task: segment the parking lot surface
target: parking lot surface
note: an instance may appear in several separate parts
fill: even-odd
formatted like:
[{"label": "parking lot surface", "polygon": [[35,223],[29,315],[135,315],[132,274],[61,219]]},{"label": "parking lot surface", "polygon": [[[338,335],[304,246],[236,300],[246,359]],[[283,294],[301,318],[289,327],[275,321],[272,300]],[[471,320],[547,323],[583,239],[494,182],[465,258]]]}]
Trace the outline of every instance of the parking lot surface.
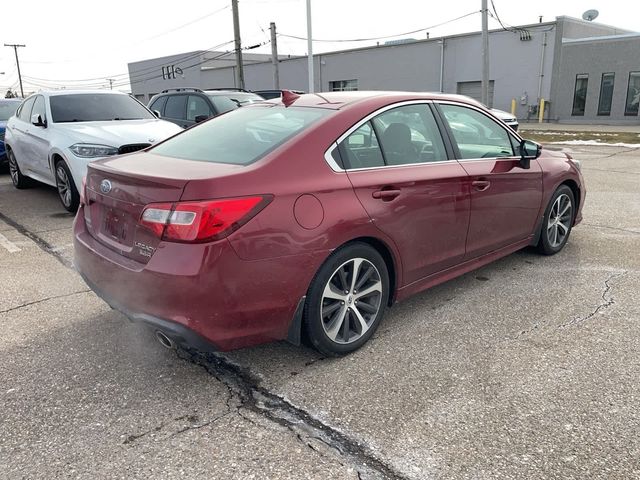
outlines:
[{"label": "parking lot surface", "polygon": [[588,190],[583,223],[573,231],[567,247],[555,257],[542,257],[527,249],[395,305],[372,340],[356,353],[341,359],[325,359],[310,349],[279,343],[218,355],[166,351],[145,327],[133,324],[93,295],[72,268],[72,217],[64,212],[53,189],[43,186],[21,191],[13,189],[7,173],[0,174],[0,469],[1,478],[346,478],[453,479],[538,478],[640,478],[640,208],[640,149],[605,147],[573,147],[574,157],[582,160]]}]

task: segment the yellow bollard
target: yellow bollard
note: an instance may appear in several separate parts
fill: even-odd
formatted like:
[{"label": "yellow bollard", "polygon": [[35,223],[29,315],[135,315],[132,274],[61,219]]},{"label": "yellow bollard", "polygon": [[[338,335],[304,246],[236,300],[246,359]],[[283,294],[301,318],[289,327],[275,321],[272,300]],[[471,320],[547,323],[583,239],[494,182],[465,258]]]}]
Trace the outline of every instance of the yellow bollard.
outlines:
[{"label": "yellow bollard", "polygon": [[539,111],[539,117],[538,121],[539,123],[543,123],[544,113],[545,102],[544,98],[541,98],[540,100]]},{"label": "yellow bollard", "polygon": [[511,113],[515,118],[516,114],[516,99],[514,98],[511,103]]}]

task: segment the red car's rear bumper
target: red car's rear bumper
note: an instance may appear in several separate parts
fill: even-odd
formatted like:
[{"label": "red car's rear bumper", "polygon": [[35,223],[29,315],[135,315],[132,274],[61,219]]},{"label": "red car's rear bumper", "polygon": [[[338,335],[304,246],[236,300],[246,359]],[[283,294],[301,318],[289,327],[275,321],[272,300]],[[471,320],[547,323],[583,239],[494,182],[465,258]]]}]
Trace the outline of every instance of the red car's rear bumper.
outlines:
[{"label": "red car's rear bumper", "polygon": [[239,258],[227,239],[207,244],[185,244],[161,242],[149,262],[144,264],[127,259],[96,240],[86,231],[82,206],[74,223],[74,265],[90,287],[111,306],[133,320],[147,323],[162,331],[175,341],[203,348],[210,345],[219,350],[229,350],[287,338],[289,328],[301,299],[306,293],[312,275],[324,259],[323,252],[255,261],[245,261]]}]

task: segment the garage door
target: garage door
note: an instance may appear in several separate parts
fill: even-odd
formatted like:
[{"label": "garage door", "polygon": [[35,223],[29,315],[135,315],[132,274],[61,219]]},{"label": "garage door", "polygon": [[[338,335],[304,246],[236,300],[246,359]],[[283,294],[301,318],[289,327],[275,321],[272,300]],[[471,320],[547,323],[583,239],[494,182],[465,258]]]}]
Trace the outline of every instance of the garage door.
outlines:
[{"label": "garage door", "polygon": [[[481,86],[481,81],[471,81],[469,82],[457,82],[457,93],[459,94],[468,96],[478,101],[482,101]],[[489,86],[489,92],[488,105],[491,109],[493,107],[494,91],[494,82],[495,81],[491,80]]]}]

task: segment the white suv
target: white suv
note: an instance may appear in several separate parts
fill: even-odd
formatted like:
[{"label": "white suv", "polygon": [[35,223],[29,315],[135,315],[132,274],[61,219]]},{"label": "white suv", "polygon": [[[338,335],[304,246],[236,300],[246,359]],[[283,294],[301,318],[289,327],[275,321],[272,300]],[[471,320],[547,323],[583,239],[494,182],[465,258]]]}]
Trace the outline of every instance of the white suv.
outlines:
[{"label": "white suv", "polygon": [[111,155],[130,153],[142,149],[182,131],[177,125],[157,118],[149,109],[127,94],[110,91],[62,91],[38,92],[27,98],[9,120],[6,127],[5,142],[11,178],[15,188],[26,188],[32,179],[57,187],[64,208],[73,213],[78,208],[83,179],[89,162]]}]

